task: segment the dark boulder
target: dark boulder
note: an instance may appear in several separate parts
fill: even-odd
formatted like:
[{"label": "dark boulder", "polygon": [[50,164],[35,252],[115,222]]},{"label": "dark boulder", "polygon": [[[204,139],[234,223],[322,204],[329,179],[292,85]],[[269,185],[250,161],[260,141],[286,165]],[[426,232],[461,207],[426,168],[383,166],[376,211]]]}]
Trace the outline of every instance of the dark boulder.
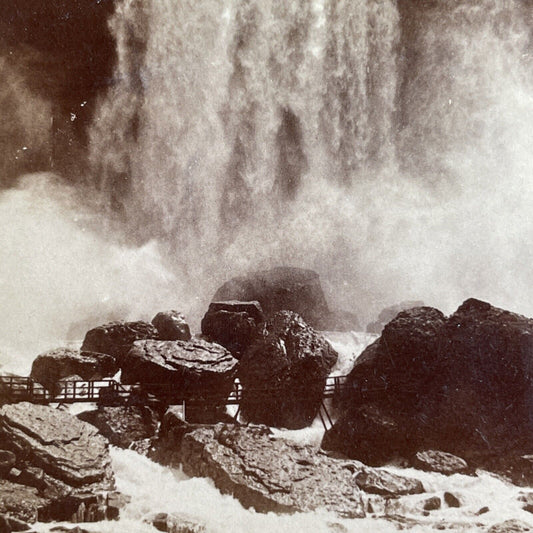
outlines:
[{"label": "dark boulder", "polygon": [[159,332],[155,326],[146,322],[140,321],[134,322],[112,322],[92,329],[87,332],[84,339],[82,347],[82,351],[87,351],[108,354],[114,357],[120,366],[122,359],[129,351],[132,347],[134,342],[139,340],[154,339],[159,339]]},{"label": "dark boulder", "polygon": [[75,375],[79,376],[82,380],[98,380],[107,377],[113,376],[118,370],[118,366],[114,358],[110,355],[103,353],[97,353],[77,350],[69,348],[59,348],[44,353],[38,356],[33,362],[30,376],[36,381],[40,383],[50,390],[53,389],[58,381],[64,378]]},{"label": "dark boulder", "polygon": [[187,341],[191,339],[190,329],[183,314],[175,310],[171,310],[166,312],[159,312],[152,320],[152,324],[155,326],[159,333],[159,338],[162,340],[182,340]]},{"label": "dark boulder", "polygon": [[320,320],[330,312],[320,283],[319,275],[312,270],[290,267],[279,267],[269,270],[253,272],[245,276],[234,278],[222,285],[216,292],[212,300],[214,302],[231,300],[244,301],[257,301],[268,318],[278,311],[287,310],[300,314],[307,323],[320,329]]},{"label": "dark boulder", "polygon": [[406,301],[384,308],[380,313],[376,321],[372,322],[367,325],[367,332],[377,334],[381,334],[385,325],[396,317],[400,312],[417,307],[423,307],[424,303],[421,301],[412,300],[414,301]]},{"label": "dark boulder", "polygon": [[[5,523],[9,524],[12,518],[27,523],[33,523],[37,521],[39,517],[39,509],[46,504],[46,499],[38,494],[38,489],[22,485],[5,480],[0,480],[0,516],[4,516]],[[12,531],[11,528],[6,531]]]},{"label": "dark boulder", "polygon": [[[533,320],[496,308],[485,302],[472,299],[466,301],[448,320],[436,309],[421,307],[399,313],[384,329],[380,338],[362,353],[349,376],[343,404],[344,412],[330,434],[336,437],[325,436],[325,443],[361,460],[359,442],[372,437],[360,434],[355,437],[351,427],[359,423],[361,407],[369,404],[396,422],[403,436],[404,448],[397,451],[406,458],[420,450],[438,449],[464,457],[472,466],[489,465],[493,457],[519,456],[533,452]],[[385,451],[391,451],[390,443],[384,443]],[[384,453],[383,460],[391,459]]]},{"label": "dark boulder", "polygon": [[[166,400],[170,403],[181,398],[204,398],[205,402],[187,402],[187,420],[210,423],[224,415],[225,408],[222,404],[233,388],[236,375],[238,361],[224,348],[217,344],[196,339],[188,342],[182,341],[161,341],[149,340],[136,342],[124,360],[122,370],[122,382],[127,383],[138,383],[145,384],[147,390],[156,394],[161,393],[160,385],[166,386]],[[152,390],[149,384],[157,384]]]},{"label": "dark boulder", "polygon": [[265,320],[260,304],[257,302],[248,302],[228,301],[226,302],[212,302],[209,306],[208,311],[202,320],[201,325],[202,334],[211,340],[227,348],[238,360],[251,343],[256,333],[257,326]]},{"label": "dark boulder", "polygon": [[274,438],[269,429],[263,426],[236,426],[217,424],[216,426],[201,428],[185,435],[182,446],[183,469],[187,475],[210,477],[221,492],[234,495],[244,507],[252,507],[261,512],[293,513],[310,511],[321,508],[331,511],[348,518],[363,517],[365,513],[361,493],[353,480],[353,474],[364,467],[361,463],[336,460],[318,452],[312,447],[299,445]]},{"label": "dark boulder", "polygon": [[241,359],[239,367],[239,378],[243,387],[241,406],[241,413],[250,422],[290,428],[300,428],[310,425],[317,414],[320,407],[325,381],[338,356],[329,343],[294,312],[283,311],[276,314],[259,328],[255,339]]},{"label": "dark boulder", "polygon": [[405,436],[402,426],[395,419],[381,411],[378,406],[371,404],[365,404],[360,407],[354,407],[342,414],[335,424],[324,435],[321,446],[324,450],[337,451],[348,457],[356,458],[368,465],[379,466],[399,456],[406,447]]},{"label": "dark boulder", "polygon": [[119,406],[115,407],[111,406],[106,407],[100,407],[96,410],[82,412],[77,417],[81,420],[86,422],[96,427],[101,434],[108,439],[110,443],[116,446],[124,448],[129,448],[132,443],[154,436],[157,430],[158,422],[158,414],[148,407],[140,406]]}]

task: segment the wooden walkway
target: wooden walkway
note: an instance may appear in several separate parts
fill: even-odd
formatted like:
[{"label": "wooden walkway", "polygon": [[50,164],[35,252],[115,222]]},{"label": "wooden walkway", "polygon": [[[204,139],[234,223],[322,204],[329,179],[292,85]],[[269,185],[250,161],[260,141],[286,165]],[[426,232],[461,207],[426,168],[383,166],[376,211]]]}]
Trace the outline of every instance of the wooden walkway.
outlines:
[{"label": "wooden walkway", "polygon": [[[158,401],[168,404],[211,405],[239,405],[242,399],[243,389],[241,383],[235,382],[233,389],[227,397],[207,392],[176,390],[175,385],[163,384],[143,384],[125,385],[113,380],[83,381],[61,381],[55,385],[57,393],[49,390],[29,377],[9,376],[0,376],[0,403],[7,403],[28,402],[40,404],[58,403],[62,404],[85,403],[93,402],[105,405],[117,405],[148,404],[152,401]],[[327,377],[323,393],[323,399],[333,398],[346,389],[346,376]],[[255,397],[271,397],[277,393],[276,389],[266,388],[246,391]],[[295,391],[293,395],[305,397],[306,390]]]}]

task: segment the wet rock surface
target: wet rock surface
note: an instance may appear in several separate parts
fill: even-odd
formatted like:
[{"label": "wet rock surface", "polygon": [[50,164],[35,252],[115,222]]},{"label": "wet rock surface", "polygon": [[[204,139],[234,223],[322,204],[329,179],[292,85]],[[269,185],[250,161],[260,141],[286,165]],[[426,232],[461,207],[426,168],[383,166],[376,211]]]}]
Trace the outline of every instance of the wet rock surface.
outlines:
[{"label": "wet rock surface", "polygon": [[157,429],[159,418],[157,413],[148,407],[140,406],[108,406],[106,407],[100,407],[96,410],[86,411],[78,415],[78,419],[86,422],[97,428],[100,433],[109,440],[110,443],[116,446],[124,448],[129,448],[134,442],[154,436]]},{"label": "wet rock surface", "polygon": [[94,427],[81,421],[64,411],[45,406],[22,403],[3,406],[0,412],[0,440],[15,457],[15,462],[7,475],[7,479],[0,481],[0,514],[27,522],[61,520],[78,522],[103,520],[109,517],[106,492],[115,488],[107,442]]},{"label": "wet rock surface", "polygon": [[423,470],[436,472],[447,475],[450,475],[458,473],[465,473],[470,470],[466,461],[452,454],[436,450],[425,450],[416,453],[412,461],[412,465],[416,468]]},{"label": "wet rock surface", "polygon": [[157,313],[152,320],[152,324],[155,326],[159,333],[159,338],[162,340],[182,340],[187,341],[191,339],[190,329],[183,314],[174,310]]},{"label": "wet rock surface", "polygon": [[416,479],[396,475],[389,472],[380,470],[367,468],[355,476],[355,480],[358,487],[368,493],[386,496],[398,496],[412,494],[419,494],[424,492],[424,488],[422,482]]},{"label": "wet rock surface", "polygon": [[157,530],[169,533],[203,533],[207,530],[205,524],[193,517],[184,513],[156,513],[145,518],[145,522],[152,524]]},{"label": "wet rock surface", "polygon": [[238,361],[222,346],[202,340],[196,339],[188,342],[182,341],[159,341],[153,340],[137,341],[124,360],[122,374],[122,383],[149,383],[173,385],[179,391],[190,394],[195,393],[201,396],[203,393],[218,394],[225,398],[229,393],[232,387],[237,368]]},{"label": "wet rock surface", "polygon": [[364,460],[366,452],[365,444],[373,436],[364,431],[353,432],[354,427],[360,428],[361,408],[370,405],[380,412],[382,417],[392,419],[399,429],[394,447],[385,440],[379,452],[381,462],[392,459],[395,453],[407,458],[421,450],[438,449],[464,457],[473,466],[489,465],[495,457],[530,453],[533,449],[532,434],[533,406],[530,401],[533,381],[533,320],[496,308],[485,302],[469,299],[448,319],[437,309],[422,307],[401,312],[385,327],[380,338],[363,352],[348,377],[348,391],[344,399],[344,411],[335,427],[325,437],[324,442],[328,449],[337,449],[353,458]]},{"label": "wet rock surface", "polygon": [[203,318],[201,324],[202,333],[212,341],[218,343],[226,348],[239,360],[243,353],[249,346],[254,338],[258,325],[262,323],[265,319],[262,309],[258,302],[252,302],[227,301],[225,302],[212,302],[206,314]]},{"label": "wet rock surface", "polygon": [[0,411],[0,435],[2,440],[17,457],[17,462],[22,461],[26,464],[40,468],[44,471],[46,477],[59,482],[56,488],[62,487],[63,491],[97,489],[105,490],[112,488],[114,483],[110,465],[107,441],[99,435],[94,427],[77,419],[66,412],[48,407],[26,403],[4,405]]},{"label": "wet rock surface", "polygon": [[183,469],[187,475],[211,477],[221,492],[232,494],[246,507],[252,507],[261,512],[283,512],[310,511],[321,507],[346,517],[361,517],[365,515],[361,492],[353,480],[353,474],[365,466],[355,461],[339,461],[317,452],[311,447],[298,445],[274,438],[269,429],[263,426],[235,426],[218,424],[213,427],[200,428],[184,436],[182,446]]},{"label": "wet rock surface", "polygon": [[44,353],[38,356],[33,362],[30,376],[36,381],[40,383],[49,389],[55,388],[56,383],[60,380],[67,377],[75,375],[84,380],[98,380],[107,377],[113,376],[118,370],[118,366],[114,358],[110,355],[103,353],[98,353],[83,351],[67,348],[59,348]]},{"label": "wet rock surface", "polygon": [[92,329],[87,332],[84,339],[81,350],[86,351],[108,354],[114,357],[120,366],[123,357],[127,354],[132,347],[135,341],[149,339],[159,339],[159,332],[155,326],[143,321],[136,321],[132,322],[112,322]]},{"label": "wet rock surface", "polygon": [[329,343],[294,312],[283,311],[276,314],[259,328],[255,339],[240,360],[239,376],[243,389],[241,412],[244,418],[251,422],[290,428],[301,428],[310,425],[317,414],[321,403],[325,381],[338,356]]}]

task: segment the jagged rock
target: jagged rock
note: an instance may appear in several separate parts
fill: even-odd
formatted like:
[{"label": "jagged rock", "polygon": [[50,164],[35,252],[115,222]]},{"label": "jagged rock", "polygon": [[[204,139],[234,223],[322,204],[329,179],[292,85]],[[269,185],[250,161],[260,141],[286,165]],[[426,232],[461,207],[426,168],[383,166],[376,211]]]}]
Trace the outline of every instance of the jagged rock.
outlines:
[{"label": "jagged rock", "polygon": [[0,438],[17,457],[17,464],[21,463],[25,465],[42,469],[45,474],[45,481],[55,495],[64,495],[79,492],[107,490],[113,487],[114,481],[111,469],[107,441],[97,433],[96,428],[83,422],[63,411],[44,406],[24,403],[3,406],[0,410]]},{"label": "jagged rock", "polygon": [[212,300],[215,302],[232,300],[243,301],[258,301],[268,318],[278,311],[286,310],[298,313],[308,323],[319,328],[320,320],[330,312],[320,283],[319,275],[311,270],[289,267],[278,267],[270,270],[253,272],[245,276],[234,278],[222,285],[216,292]]},{"label": "jagged rock", "polygon": [[265,318],[258,302],[249,302],[229,301],[227,302],[212,302],[209,306],[208,311],[202,320],[201,325],[202,333],[212,341],[217,343],[228,349],[237,359],[241,358],[242,354],[252,342],[258,325],[263,322]]},{"label": "jagged rock", "polygon": [[396,457],[406,448],[405,438],[402,427],[395,419],[381,411],[379,407],[372,404],[366,404],[361,407],[355,407],[343,414],[329,430],[325,432],[321,445],[324,450],[337,451],[349,457],[354,457],[368,465],[379,466]]},{"label": "jagged rock", "polygon": [[396,317],[400,312],[414,308],[424,306],[424,302],[415,300],[410,301],[404,301],[394,305],[384,308],[380,313],[376,321],[372,322],[367,325],[367,332],[377,334],[381,334],[385,325]]},{"label": "jagged rock", "polygon": [[521,533],[531,531],[533,530],[533,528],[526,523],[516,519],[511,519],[498,524],[494,525],[488,529],[488,533]]},{"label": "jagged rock", "polygon": [[180,340],[187,341],[191,339],[190,329],[183,314],[174,310],[163,312],[159,312],[152,320],[152,324],[158,329],[160,340]]},{"label": "jagged rock", "polygon": [[461,503],[458,497],[453,494],[454,493],[448,492],[444,492],[443,498],[448,507],[458,508],[461,507]]},{"label": "jagged rock", "polygon": [[450,475],[458,473],[466,473],[469,469],[467,462],[455,455],[437,450],[425,450],[416,453],[412,461],[412,465],[416,468],[423,470],[436,472],[447,475]]},{"label": "jagged rock", "polygon": [[310,425],[317,414],[321,403],[325,381],[338,356],[329,343],[309,326],[296,313],[283,311],[276,314],[259,328],[255,339],[240,360],[239,376],[243,389],[241,412],[244,418],[251,422],[290,428],[300,428]]},{"label": "jagged rock", "polygon": [[478,516],[479,516],[486,513],[490,512],[490,508],[486,506],[485,506],[481,508],[476,512],[477,517]]},{"label": "jagged rock", "polygon": [[427,511],[432,511],[437,510],[441,508],[441,500],[439,497],[435,496],[424,501],[423,509]]},{"label": "jagged rock", "polygon": [[0,533],[25,532],[30,533],[34,533],[29,524],[22,520],[0,514]]},{"label": "jagged rock", "polygon": [[304,512],[324,508],[347,518],[363,517],[365,513],[360,491],[353,481],[353,474],[365,467],[356,461],[344,461],[333,459],[309,446],[302,446],[274,438],[269,428],[262,426],[236,426],[217,424],[216,426],[201,428],[185,435],[182,444],[183,471],[188,475],[209,477],[223,493],[233,494],[245,507],[252,507],[261,512]]},{"label": "jagged rock", "polygon": [[154,436],[156,432],[158,423],[158,414],[148,407],[140,406],[116,406],[118,407],[109,406],[107,407],[100,407],[96,410],[82,412],[78,415],[78,418],[96,427],[101,434],[108,439],[110,443],[116,446],[124,448],[129,448],[133,442]]},{"label": "jagged rock", "polygon": [[79,376],[82,380],[98,380],[103,378],[112,376],[118,371],[118,367],[113,357],[104,353],[96,353],[68,348],[58,348],[44,353],[38,356],[33,362],[30,376],[36,381],[40,383],[50,390],[53,389],[56,383],[63,378],[75,375]]},{"label": "jagged rock", "polygon": [[[488,465],[496,458],[533,452],[533,405],[530,400],[533,389],[533,320],[493,307],[487,303],[469,299],[448,320],[436,309],[421,307],[399,313],[384,329],[380,338],[362,353],[349,376],[342,414],[333,431],[336,435],[335,442],[326,435],[325,439],[331,450],[336,446],[351,457],[362,460],[358,443],[372,437],[360,433],[352,445],[354,434],[350,429],[358,420],[362,406],[373,405],[382,415],[395,421],[403,436],[404,448],[395,451],[406,457],[425,449],[440,449],[464,457],[473,467]],[[393,451],[389,443],[383,442],[382,461],[392,459],[388,452]]]},{"label": "jagged rock", "polygon": [[0,478],[5,478],[15,464],[16,462],[16,458],[15,454],[9,451],[5,450],[0,450]]},{"label": "jagged rock", "polygon": [[204,533],[206,530],[206,526],[195,518],[184,513],[158,513],[147,517],[146,517],[144,521],[153,525],[157,530],[169,533]]},{"label": "jagged rock", "polygon": [[46,488],[46,482],[44,472],[41,468],[29,466],[27,466],[22,470],[15,468],[11,469],[8,479],[13,482],[16,483],[37,488],[38,490],[42,490]]},{"label": "jagged rock", "polygon": [[87,351],[108,354],[114,357],[120,366],[123,358],[129,351],[132,347],[135,341],[150,339],[159,339],[159,333],[155,326],[146,322],[140,321],[134,322],[112,322],[92,329],[87,332],[84,339],[82,347],[82,351]]},{"label": "jagged rock", "polygon": [[356,475],[355,479],[357,486],[367,493],[377,494],[385,496],[397,496],[411,494],[419,494],[425,492],[423,485],[420,480],[396,475],[386,471],[373,469],[366,469]]}]

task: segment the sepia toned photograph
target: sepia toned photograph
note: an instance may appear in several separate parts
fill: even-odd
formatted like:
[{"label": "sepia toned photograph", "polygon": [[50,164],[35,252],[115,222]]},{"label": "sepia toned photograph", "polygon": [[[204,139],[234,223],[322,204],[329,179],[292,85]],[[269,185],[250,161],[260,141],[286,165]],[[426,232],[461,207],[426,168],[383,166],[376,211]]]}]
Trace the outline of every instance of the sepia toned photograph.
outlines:
[{"label": "sepia toned photograph", "polygon": [[4,0],[0,13],[0,533],[271,533],[456,532],[519,533],[533,530],[533,0]]}]

